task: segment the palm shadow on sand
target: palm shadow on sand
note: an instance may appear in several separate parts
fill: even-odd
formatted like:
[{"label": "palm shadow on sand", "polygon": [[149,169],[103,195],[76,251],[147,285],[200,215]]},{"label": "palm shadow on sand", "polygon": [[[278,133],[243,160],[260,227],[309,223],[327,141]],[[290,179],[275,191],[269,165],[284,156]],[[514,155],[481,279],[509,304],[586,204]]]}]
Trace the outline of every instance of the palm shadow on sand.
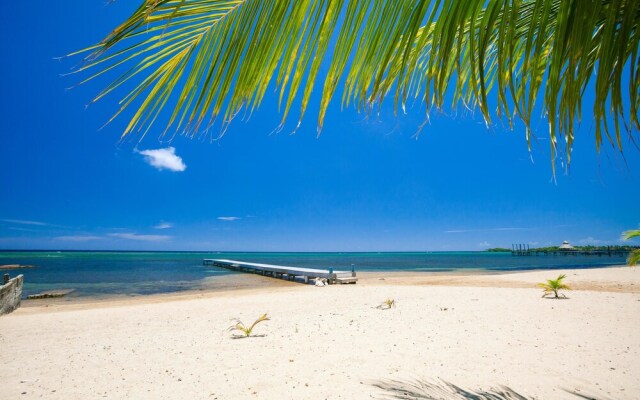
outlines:
[{"label": "palm shadow on sand", "polygon": [[382,380],[372,383],[373,386],[383,390],[384,394],[378,398],[383,399],[416,400],[478,400],[529,400],[525,396],[506,386],[502,386],[488,390],[474,390],[466,389],[445,381],[440,382],[436,381],[431,382],[426,380],[405,381],[395,380]]},{"label": "palm shadow on sand", "polygon": [[[522,394],[507,386],[500,386],[486,390],[476,390],[466,389],[446,381],[408,380],[404,381],[396,380],[380,380],[372,383],[372,386],[376,387],[382,390],[384,393],[376,398],[383,399],[412,400],[526,400],[533,399]],[[600,398],[570,390],[562,389],[566,392],[575,396],[580,399],[591,400],[609,400],[605,398]]]},{"label": "palm shadow on sand", "polygon": [[243,339],[258,338],[264,337],[268,336],[264,334],[253,335],[253,334],[249,336],[237,334],[235,334],[231,336],[231,339],[235,339],[234,340],[239,339]]}]

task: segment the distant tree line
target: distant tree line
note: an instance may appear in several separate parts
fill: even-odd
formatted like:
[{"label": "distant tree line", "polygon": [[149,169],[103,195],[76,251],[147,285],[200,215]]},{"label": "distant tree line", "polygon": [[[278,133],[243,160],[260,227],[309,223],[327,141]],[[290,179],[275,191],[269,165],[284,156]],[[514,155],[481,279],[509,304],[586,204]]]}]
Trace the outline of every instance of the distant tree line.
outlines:
[{"label": "distant tree line", "polygon": [[[573,246],[573,249],[579,251],[632,251],[640,248],[640,246],[618,245],[600,246],[588,245],[586,246]],[[548,252],[561,251],[560,246],[551,246],[547,247],[530,248],[529,250],[534,251]],[[488,252],[511,252],[513,249],[507,248],[496,247],[485,250]]]}]

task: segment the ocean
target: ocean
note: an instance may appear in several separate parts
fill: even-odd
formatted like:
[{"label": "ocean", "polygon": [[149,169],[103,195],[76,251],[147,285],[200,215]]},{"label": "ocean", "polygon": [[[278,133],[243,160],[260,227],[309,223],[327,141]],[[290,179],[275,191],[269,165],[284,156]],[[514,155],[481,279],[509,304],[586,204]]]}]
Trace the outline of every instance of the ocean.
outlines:
[{"label": "ocean", "polygon": [[23,296],[51,290],[74,289],[70,297],[88,297],[132,296],[229,287],[231,278],[238,282],[243,281],[238,273],[201,264],[204,258],[223,258],[243,261],[313,268],[329,268],[362,271],[384,272],[388,271],[473,272],[547,270],[570,268],[593,268],[624,264],[624,256],[513,256],[509,253],[471,252],[434,252],[298,253],[216,252],[137,252],[31,251],[27,252],[3,251],[0,255],[0,265],[12,264],[31,265],[35,267],[5,271],[12,275],[23,274],[25,278]]}]

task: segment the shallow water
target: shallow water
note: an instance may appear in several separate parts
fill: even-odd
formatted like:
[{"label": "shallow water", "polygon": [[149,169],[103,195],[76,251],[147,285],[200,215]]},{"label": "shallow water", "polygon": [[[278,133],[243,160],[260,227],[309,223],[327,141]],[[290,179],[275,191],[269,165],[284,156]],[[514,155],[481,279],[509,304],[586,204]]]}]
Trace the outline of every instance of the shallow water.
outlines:
[{"label": "shallow water", "polygon": [[[9,270],[10,275],[25,274],[24,296],[44,291],[60,289],[75,289],[71,297],[86,296],[143,295],[199,289],[213,289],[234,284],[228,279],[236,272],[202,265],[203,258],[221,258],[263,263],[312,268],[329,268],[362,271],[423,271],[432,272],[517,271],[541,269],[590,268],[624,264],[624,256],[513,256],[509,253],[467,252],[363,253],[315,253],[189,252],[10,252],[0,252],[0,265],[11,264],[33,265],[34,268]],[[259,285],[263,282],[254,280],[252,284]],[[242,279],[239,275],[237,282]]]}]

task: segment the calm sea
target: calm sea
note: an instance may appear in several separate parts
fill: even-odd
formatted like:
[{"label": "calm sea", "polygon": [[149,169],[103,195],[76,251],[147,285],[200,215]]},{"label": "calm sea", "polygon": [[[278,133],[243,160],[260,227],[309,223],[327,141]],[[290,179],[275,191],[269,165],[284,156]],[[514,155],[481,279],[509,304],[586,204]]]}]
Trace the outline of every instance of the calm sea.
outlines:
[{"label": "calm sea", "polygon": [[353,265],[357,271],[430,271],[435,272],[458,271],[510,271],[542,269],[591,268],[624,264],[624,257],[589,256],[513,256],[509,253],[465,252],[357,253],[307,253],[171,252],[0,252],[0,265],[11,264],[32,265],[36,268],[5,271],[13,276],[20,273],[25,275],[24,296],[48,290],[63,289],[74,289],[73,297],[84,296],[140,295],[173,292],[205,288],[216,288],[216,281],[222,286],[236,273],[202,264],[203,258],[222,258],[253,262],[315,268],[351,269]]}]

